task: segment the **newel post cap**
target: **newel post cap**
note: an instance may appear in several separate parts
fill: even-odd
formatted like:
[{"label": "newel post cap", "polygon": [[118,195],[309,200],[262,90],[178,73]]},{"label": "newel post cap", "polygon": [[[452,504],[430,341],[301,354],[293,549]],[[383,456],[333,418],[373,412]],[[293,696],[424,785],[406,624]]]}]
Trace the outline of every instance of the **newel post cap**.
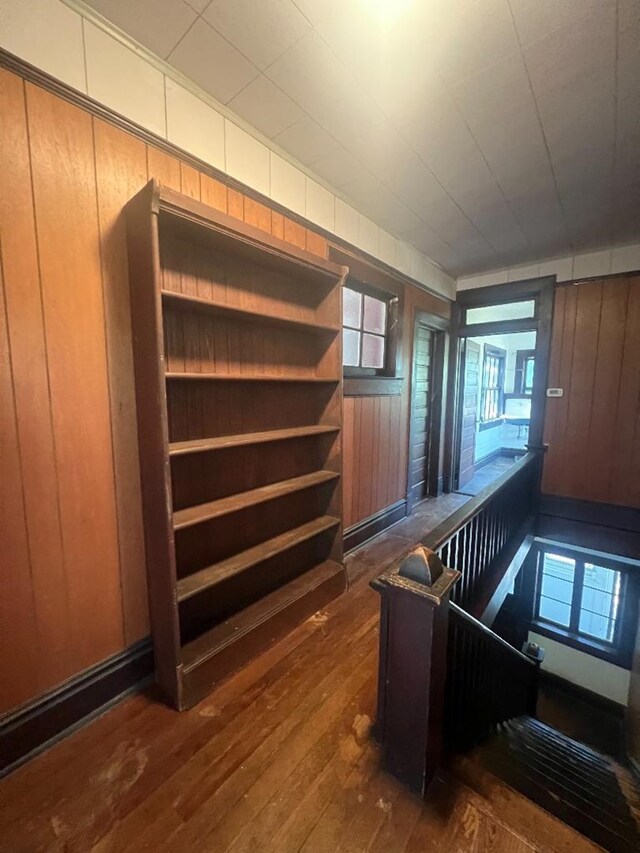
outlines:
[{"label": "newel post cap", "polygon": [[403,577],[425,585],[431,587],[444,572],[445,567],[438,555],[430,549],[421,545],[415,548],[408,554],[404,558],[400,564],[399,575]]}]

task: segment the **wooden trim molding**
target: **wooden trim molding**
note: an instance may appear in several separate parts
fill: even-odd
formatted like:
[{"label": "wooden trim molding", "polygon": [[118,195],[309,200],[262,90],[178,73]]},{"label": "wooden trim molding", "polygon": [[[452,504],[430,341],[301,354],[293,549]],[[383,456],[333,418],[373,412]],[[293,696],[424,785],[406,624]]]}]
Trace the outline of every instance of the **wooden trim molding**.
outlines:
[{"label": "wooden trim molding", "polygon": [[[333,247],[347,251],[351,258],[363,261],[382,275],[399,283],[406,283],[439,299],[446,305],[451,303],[451,299],[364,251],[353,246],[344,239],[299,215],[251,187],[246,185],[219,169],[93,99],[0,47],[0,67],[9,71],[97,117],[113,125],[171,155],[229,187],[249,197],[326,238]],[[435,263],[427,258],[435,267]]]},{"label": "wooden trim molding", "polygon": [[69,734],[128,695],[141,689],[151,680],[154,668],[151,641],[147,638],[83,672],[56,688],[40,696],[5,716],[0,722],[0,778],[12,771],[59,739]]},{"label": "wooden trim molding", "polygon": [[370,517],[345,530],[344,539],[344,548],[345,554],[351,551],[369,539],[406,517],[407,511],[407,502],[406,498],[393,504]]},{"label": "wooden trim molding", "polygon": [[401,377],[351,377],[345,376],[343,382],[343,395],[347,397],[378,396],[397,396],[402,394],[404,379]]}]

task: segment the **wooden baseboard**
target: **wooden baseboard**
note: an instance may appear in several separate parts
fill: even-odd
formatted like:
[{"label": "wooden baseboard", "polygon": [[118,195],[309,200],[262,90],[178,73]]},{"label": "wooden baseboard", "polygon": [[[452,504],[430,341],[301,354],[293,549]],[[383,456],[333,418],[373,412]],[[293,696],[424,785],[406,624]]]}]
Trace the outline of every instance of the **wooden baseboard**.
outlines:
[{"label": "wooden baseboard", "polygon": [[124,697],[146,685],[153,673],[153,653],[150,639],[147,638],[76,676],[63,684],[10,713],[0,721],[0,778],[111,706]]},{"label": "wooden baseboard", "polygon": [[407,513],[407,499],[402,499],[374,515],[354,525],[346,530],[344,536],[344,549],[345,553],[349,552],[393,524],[403,519]]},{"label": "wooden baseboard", "polygon": [[624,718],[626,711],[625,706],[621,704],[581,686],[573,683],[555,674],[541,668],[540,673],[541,681],[571,694],[580,700],[598,706],[620,718]]}]

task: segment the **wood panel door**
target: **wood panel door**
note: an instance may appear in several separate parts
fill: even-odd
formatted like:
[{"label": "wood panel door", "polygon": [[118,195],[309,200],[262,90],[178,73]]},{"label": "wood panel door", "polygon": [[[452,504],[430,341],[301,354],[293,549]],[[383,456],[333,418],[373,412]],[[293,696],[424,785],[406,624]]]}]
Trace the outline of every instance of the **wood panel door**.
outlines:
[{"label": "wood panel door", "polygon": [[471,480],[475,471],[475,459],[476,429],[480,373],[480,357],[481,349],[480,345],[470,340],[466,340],[462,356],[462,363],[461,416],[458,489]]},{"label": "wood panel door", "polygon": [[412,505],[429,495],[430,469],[433,462],[431,448],[431,423],[433,404],[434,382],[434,346],[436,333],[423,322],[417,321],[415,329],[414,344],[410,436],[409,467],[409,485],[408,494],[409,512]]}]

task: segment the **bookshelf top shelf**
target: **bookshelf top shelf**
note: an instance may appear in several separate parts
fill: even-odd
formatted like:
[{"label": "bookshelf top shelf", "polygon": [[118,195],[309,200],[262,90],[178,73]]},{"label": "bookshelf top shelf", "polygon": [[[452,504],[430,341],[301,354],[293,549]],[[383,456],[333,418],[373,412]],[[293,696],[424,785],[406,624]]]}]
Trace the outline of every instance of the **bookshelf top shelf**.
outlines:
[{"label": "bookshelf top shelf", "polygon": [[333,285],[347,272],[347,268],[336,264],[290,244],[198,201],[187,197],[154,181],[152,211],[159,214],[161,225],[166,225],[175,233],[197,241],[206,243],[252,260],[263,266],[275,267],[290,272],[297,270],[305,279]]},{"label": "bookshelf top shelf", "polygon": [[203,298],[163,289],[161,292],[164,303],[182,310],[195,310],[205,313],[215,314],[246,322],[256,322],[313,334],[334,336],[341,331],[340,327],[332,325],[267,314],[247,308],[220,303]]}]

